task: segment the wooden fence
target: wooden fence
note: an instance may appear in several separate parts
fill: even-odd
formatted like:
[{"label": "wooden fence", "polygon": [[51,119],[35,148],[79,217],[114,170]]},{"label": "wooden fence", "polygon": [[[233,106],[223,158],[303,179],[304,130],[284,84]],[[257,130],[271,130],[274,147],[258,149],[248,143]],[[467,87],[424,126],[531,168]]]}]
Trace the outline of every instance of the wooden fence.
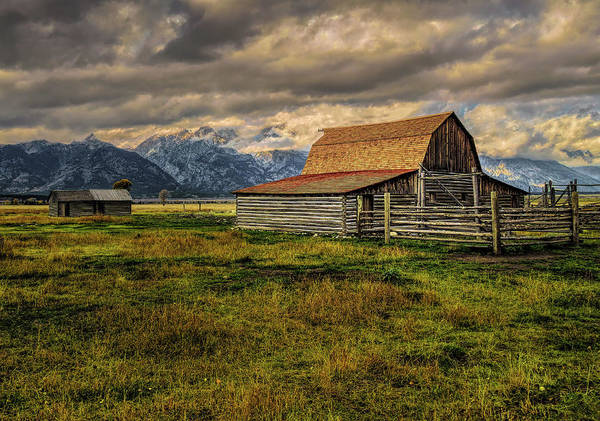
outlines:
[{"label": "wooden fence", "polygon": [[383,236],[388,243],[390,238],[428,240],[491,247],[496,254],[500,254],[503,247],[542,244],[569,243],[578,244],[581,239],[599,239],[592,234],[600,229],[600,206],[589,206],[579,207],[578,193],[573,193],[571,203],[569,207],[525,208],[500,208],[498,204],[498,196],[492,191],[491,206],[454,207],[448,206],[439,207],[391,206],[389,194],[385,193],[383,210],[363,211],[358,214],[358,231],[361,236]]}]

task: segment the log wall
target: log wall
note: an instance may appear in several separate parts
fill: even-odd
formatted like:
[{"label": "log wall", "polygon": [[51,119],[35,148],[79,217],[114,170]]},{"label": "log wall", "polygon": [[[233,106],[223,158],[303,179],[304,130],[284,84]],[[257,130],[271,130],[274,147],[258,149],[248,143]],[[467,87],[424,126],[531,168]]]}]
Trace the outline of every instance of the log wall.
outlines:
[{"label": "log wall", "polygon": [[[239,228],[292,232],[320,233],[325,234],[344,233],[346,222],[346,216],[352,212],[352,208],[356,209],[355,198],[354,201],[341,195],[337,196],[293,196],[243,195],[239,194],[236,200],[237,219],[236,223]],[[347,223],[350,228],[357,223],[348,218]]]},{"label": "log wall", "polygon": [[91,216],[99,214],[99,205],[101,202],[104,206],[104,210],[103,215],[120,216],[131,215],[131,202],[121,201],[109,201],[103,202],[85,201],[63,202],[52,200],[49,203],[49,216],[66,216],[64,215],[60,215],[60,209],[63,203],[68,203],[69,207],[69,217],[78,217]]}]

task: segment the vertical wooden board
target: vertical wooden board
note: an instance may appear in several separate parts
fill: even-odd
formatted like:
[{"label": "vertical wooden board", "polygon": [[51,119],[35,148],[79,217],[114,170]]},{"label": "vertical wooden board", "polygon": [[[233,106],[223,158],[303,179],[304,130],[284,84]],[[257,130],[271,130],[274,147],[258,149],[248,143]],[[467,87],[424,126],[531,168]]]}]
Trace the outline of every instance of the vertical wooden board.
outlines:
[{"label": "vertical wooden board", "polygon": [[495,255],[501,255],[500,228],[500,218],[498,200],[498,196],[496,192],[492,191],[490,196],[491,198],[492,231],[492,241],[493,251]]},{"label": "vertical wooden board", "polygon": [[390,239],[390,193],[385,193],[384,196],[384,229],[385,243],[389,245]]},{"label": "vertical wooden board", "polygon": [[572,242],[575,246],[579,244],[579,201],[578,192],[572,192],[572,203],[571,207],[572,211],[572,226],[571,228]]}]

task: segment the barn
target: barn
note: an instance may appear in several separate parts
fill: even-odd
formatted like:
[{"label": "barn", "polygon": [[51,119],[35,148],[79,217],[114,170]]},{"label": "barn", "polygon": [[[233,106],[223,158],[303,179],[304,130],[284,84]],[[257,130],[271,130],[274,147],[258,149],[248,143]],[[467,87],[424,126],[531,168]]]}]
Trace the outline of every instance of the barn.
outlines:
[{"label": "barn", "polygon": [[357,232],[357,213],[359,208],[364,211],[383,209],[383,194],[390,193],[391,205],[438,206],[478,206],[490,203],[490,192],[495,191],[502,207],[523,207],[526,192],[483,174],[473,138],[453,111],[392,122],[323,129],[323,136],[313,144],[301,175],[233,191],[236,196],[237,224],[241,228],[299,232],[352,234]]},{"label": "barn", "polygon": [[76,217],[98,215],[110,215],[119,216],[131,214],[131,210],[132,198],[128,190],[121,189],[92,189],[88,190],[67,191],[63,190],[52,191],[49,197],[49,216],[72,217]]}]

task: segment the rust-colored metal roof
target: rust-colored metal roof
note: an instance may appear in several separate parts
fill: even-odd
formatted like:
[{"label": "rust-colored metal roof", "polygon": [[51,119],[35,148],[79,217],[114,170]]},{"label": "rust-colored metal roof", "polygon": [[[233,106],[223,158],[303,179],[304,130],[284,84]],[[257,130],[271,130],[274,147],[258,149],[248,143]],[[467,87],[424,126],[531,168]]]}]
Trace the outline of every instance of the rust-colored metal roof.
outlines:
[{"label": "rust-colored metal roof", "polygon": [[324,129],[324,135],[312,145],[302,175],[339,172],[372,170],[384,170],[400,168],[418,168],[425,156],[432,134],[453,112],[442,113],[392,122]]},{"label": "rust-colored metal roof", "polygon": [[416,169],[397,169],[393,170],[356,171],[346,172],[337,172],[333,173],[301,175],[259,185],[238,190],[233,192],[237,194],[243,193],[258,194],[322,194],[347,193],[392,179],[401,175],[416,171]]}]

